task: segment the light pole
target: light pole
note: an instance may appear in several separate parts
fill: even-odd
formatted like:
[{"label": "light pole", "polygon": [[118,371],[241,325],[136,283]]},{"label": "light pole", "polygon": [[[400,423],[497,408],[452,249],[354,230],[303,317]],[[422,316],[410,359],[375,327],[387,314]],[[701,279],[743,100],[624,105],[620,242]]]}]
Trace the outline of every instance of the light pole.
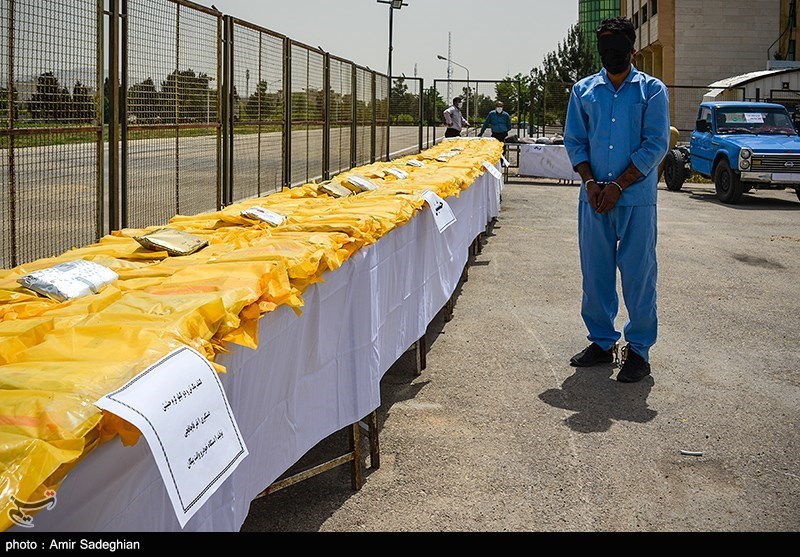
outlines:
[{"label": "light pole", "polygon": [[393,42],[393,14],[395,10],[399,10],[404,6],[409,5],[401,0],[377,0],[377,3],[389,4],[389,32],[388,69],[387,73],[388,83],[387,118],[388,122],[386,131],[387,135],[386,148],[386,159],[389,160],[391,155],[391,102],[392,80],[392,64]]},{"label": "light pole", "polygon": [[[403,6],[407,6],[409,5],[402,0],[377,0],[378,3],[389,4],[389,39],[388,62],[388,76],[390,80],[392,76],[392,63],[393,41],[393,14],[394,10],[400,10]],[[391,87],[391,81],[390,82],[390,89]]]},{"label": "light pole", "polygon": [[[437,55],[437,58],[440,60],[448,61],[453,64],[460,67],[466,71],[467,77],[467,91],[466,107],[467,120],[469,117],[469,108],[470,88],[470,84],[469,69],[464,66],[459,64],[451,59],[448,58],[441,55]],[[448,102],[452,101],[448,98]]]}]

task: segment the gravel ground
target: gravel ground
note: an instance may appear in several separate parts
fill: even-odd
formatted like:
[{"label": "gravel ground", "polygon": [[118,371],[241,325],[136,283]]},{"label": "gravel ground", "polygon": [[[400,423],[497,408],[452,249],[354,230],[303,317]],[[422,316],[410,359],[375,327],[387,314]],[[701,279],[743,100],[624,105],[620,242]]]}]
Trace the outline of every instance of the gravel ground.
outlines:
[{"label": "gravel ground", "polygon": [[[800,532],[800,360],[793,354],[800,317],[797,278],[800,274],[800,203],[792,191],[757,192],[733,207],[718,203],[710,185],[687,184],[681,192],[659,191],[659,341],[651,352],[652,376],[637,384],[616,383],[612,365],[583,369],[571,368],[567,360],[588,343],[579,313],[581,293],[576,231],[577,186],[520,180],[507,184],[500,218],[457,295],[453,321],[445,323],[440,315],[428,328],[427,368],[419,378],[413,374],[413,354],[408,353],[384,376],[379,417],[381,468],[367,469],[362,490],[351,490],[349,467],[343,466],[253,502],[244,532],[480,532],[493,531],[544,532]],[[314,448],[296,467],[303,468],[348,446],[341,431]],[[702,456],[682,456],[681,450],[702,451]],[[622,305],[618,322],[624,326],[626,314]]]}]

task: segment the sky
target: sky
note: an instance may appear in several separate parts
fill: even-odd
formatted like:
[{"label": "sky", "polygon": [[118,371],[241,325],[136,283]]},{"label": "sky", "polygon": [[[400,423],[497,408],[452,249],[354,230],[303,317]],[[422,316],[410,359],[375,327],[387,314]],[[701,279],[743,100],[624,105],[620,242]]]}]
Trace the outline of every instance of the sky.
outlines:
[{"label": "sky", "polygon": [[[437,55],[448,56],[448,31],[451,35],[452,61],[469,69],[470,79],[500,79],[508,75],[526,74],[540,65],[546,53],[556,49],[578,17],[578,0],[404,0],[409,5],[394,11],[393,40],[393,74],[413,76],[416,64],[418,76],[424,78],[427,84],[447,77],[447,62],[436,59]],[[266,28],[383,73],[388,69],[389,5],[370,0],[194,0],[206,6],[214,5],[220,11]],[[454,64],[452,79],[465,79],[467,72]]]}]

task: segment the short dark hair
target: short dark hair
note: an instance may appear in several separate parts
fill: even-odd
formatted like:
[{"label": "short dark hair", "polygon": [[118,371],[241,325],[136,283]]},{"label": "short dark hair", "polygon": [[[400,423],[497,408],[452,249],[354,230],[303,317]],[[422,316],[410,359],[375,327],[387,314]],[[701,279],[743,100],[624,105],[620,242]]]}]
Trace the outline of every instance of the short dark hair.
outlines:
[{"label": "short dark hair", "polygon": [[459,102],[463,99],[460,97],[455,97],[452,102],[454,103]]},{"label": "short dark hair", "polygon": [[604,19],[596,30],[596,35],[598,38],[603,34],[609,32],[613,34],[623,35],[629,39],[631,46],[635,45],[636,37],[636,32],[632,21],[628,18],[622,16]]}]

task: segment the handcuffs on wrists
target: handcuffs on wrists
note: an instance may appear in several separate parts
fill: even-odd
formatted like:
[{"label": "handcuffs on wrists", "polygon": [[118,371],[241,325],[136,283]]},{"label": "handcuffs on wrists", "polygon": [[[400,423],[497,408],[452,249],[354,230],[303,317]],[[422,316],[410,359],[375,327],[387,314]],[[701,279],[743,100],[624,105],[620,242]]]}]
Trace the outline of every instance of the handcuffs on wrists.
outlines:
[{"label": "handcuffs on wrists", "polygon": [[621,194],[623,193],[623,189],[618,182],[614,181],[604,182],[600,182],[594,179],[590,179],[585,182],[585,186],[588,186],[589,183],[595,183],[599,187],[601,191],[608,185],[612,185],[616,186]]}]

